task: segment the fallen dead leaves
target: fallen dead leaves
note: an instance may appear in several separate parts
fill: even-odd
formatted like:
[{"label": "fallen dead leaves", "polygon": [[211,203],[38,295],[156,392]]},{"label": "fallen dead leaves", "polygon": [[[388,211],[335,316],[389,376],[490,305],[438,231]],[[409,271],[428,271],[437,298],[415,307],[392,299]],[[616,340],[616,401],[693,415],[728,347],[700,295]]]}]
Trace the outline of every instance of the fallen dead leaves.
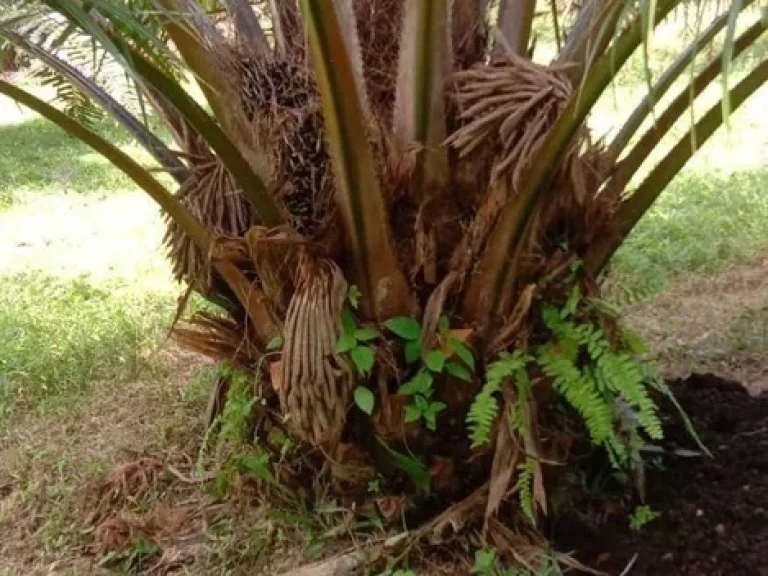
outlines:
[{"label": "fallen dead leaves", "polygon": [[160,576],[186,563],[193,562],[205,552],[207,540],[206,533],[210,525],[221,516],[224,505],[185,484],[174,481],[174,476],[170,471],[169,457],[143,456],[117,465],[93,492],[86,522],[93,530],[92,552],[103,559],[134,546],[136,542],[149,542],[157,549],[143,573]]}]

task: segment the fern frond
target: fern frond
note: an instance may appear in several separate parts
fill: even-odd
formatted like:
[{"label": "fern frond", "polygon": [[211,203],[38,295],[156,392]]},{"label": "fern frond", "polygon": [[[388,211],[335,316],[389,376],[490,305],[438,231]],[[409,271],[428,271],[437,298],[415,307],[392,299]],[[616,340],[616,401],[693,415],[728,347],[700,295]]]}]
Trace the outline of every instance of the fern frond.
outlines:
[{"label": "fern frond", "polygon": [[527,363],[533,359],[519,350],[513,353],[502,353],[499,359],[488,366],[486,373],[486,382],[475,398],[469,410],[466,420],[469,430],[473,448],[489,443],[491,430],[499,411],[499,404],[495,394],[500,391],[504,379],[514,378],[521,383],[527,382],[527,375],[524,370]]},{"label": "fern frond", "polygon": [[82,124],[92,128],[104,117],[104,113],[93,101],[90,97],[74,86],[70,81],[59,74],[47,68],[42,68],[35,71],[33,75],[38,79],[41,85],[52,89],[55,94],[53,100],[61,105],[62,111]]},{"label": "fern frond", "polygon": [[650,380],[650,385],[655,389],[661,393],[673,404],[681,418],[688,433],[702,451],[706,453],[708,456],[712,457],[710,450],[705,446],[696,431],[691,420],[683,408],[679,403],[673,392],[661,377],[657,377]]},{"label": "fern frond", "polygon": [[473,448],[481,446],[490,442],[490,435],[493,424],[498,414],[499,408],[498,400],[494,395],[501,390],[500,384],[501,380],[488,380],[475,398],[467,415],[466,421],[470,432],[471,446]]},{"label": "fern frond", "polygon": [[518,395],[517,402],[510,408],[510,425],[514,431],[528,441],[531,439],[531,431],[528,425],[528,414],[530,398],[530,388],[531,384],[527,374],[523,368],[516,373],[515,380],[518,390]]},{"label": "fern frond", "polygon": [[561,354],[557,353],[552,346],[545,346],[540,349],[538,356],[538,361],[544,373],[551,378],[554,387],[583,418],[591,438],[597,445],[605,445],[609,438],[614,434],[612,421],[613,417],[610,405],[599,392],[597,382],[588,371],[582,372],[573,361]]},{"label": "fern frond", "polygon": [[627,355],[606,352],[601,355],[597,361],[596,380],[606,388],[618,395],[637,411],[636,415],[637,421],[650,438],[659,440],[664,436],[656,405],[648,394],[643,376],[636,363]]},{"label": "fern frond", "polygon": [[532,524],[536,525],[535,508],[535,502],[533,492],[533,485],[536,461],[533,458],[527,457],[524,464],[519,466],[519,473],[516,488],[518,491],[521,508],[524,514],[528,517]]}]

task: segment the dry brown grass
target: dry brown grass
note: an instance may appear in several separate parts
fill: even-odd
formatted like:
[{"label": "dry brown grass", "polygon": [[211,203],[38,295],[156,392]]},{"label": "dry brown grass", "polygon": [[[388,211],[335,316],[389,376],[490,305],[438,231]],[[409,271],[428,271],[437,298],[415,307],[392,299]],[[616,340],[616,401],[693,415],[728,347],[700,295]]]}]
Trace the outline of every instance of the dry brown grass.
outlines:
[{"label": "dry brown grass", "polygon": [[[89,496],[95,491],[109,471],[120,464],[149,454],[181,452],[200,439],[201,400],[188,395],[181,384],[201,364],[199,359],[181,354],[167,369],[173,376],[153,382],[135,382],[126,384],[102,383],[95,386],[93,395],[83,399],[80,405],[42,414],[32,412],[0,431],[0,531],[4,536],[0,541],[2,568],[13,574],[33,575],[63,572],[73,567],[77,574],[97,574],[96,558],[89,550],[90,535],[87,531],[87,517],[94,511]],[[145,492],[150,493],[152,477],[147,475]]]},{"label": "dry brown grass", "polygon": [[627,311],[626,320],[646,338],[659,358],[665,375],[672,378],[684,377],[693,372],[710,372],[742,383],[755,393],[768,390],[768,255],[762,255],[744,265],[734,266],[715,276],[693,276],[675,280],[668,292],[649,301],[632,306]]}]

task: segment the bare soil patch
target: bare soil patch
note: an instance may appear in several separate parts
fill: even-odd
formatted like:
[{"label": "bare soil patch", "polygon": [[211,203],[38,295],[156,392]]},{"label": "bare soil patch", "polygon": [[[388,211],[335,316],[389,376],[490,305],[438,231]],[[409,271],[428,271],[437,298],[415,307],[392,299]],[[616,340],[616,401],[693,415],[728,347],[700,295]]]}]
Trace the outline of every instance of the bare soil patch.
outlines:
[{"label": "bare soil patch", "polygon": [[673,407],[665,404],[665,449],[668,453],[660,467],[648,469],[646,502],[661,515],[636,531],[629,527],[628,516],[639,502],[621,499],[601,503],[598,511],[588,516],[572,513],[560,520],[556,533],[561,548],[575,549],[582,560],[610,574],[619,574],[635,559],[629,574],[633,576],[657,575],[704,576],[768,576],[768,394],[754,399],[741,385],[709,375],[692,377],[673,385],[677,398],[690,417],[701,439],[711,452],[713,457],[674,456],[674,450],[696,448]]}]

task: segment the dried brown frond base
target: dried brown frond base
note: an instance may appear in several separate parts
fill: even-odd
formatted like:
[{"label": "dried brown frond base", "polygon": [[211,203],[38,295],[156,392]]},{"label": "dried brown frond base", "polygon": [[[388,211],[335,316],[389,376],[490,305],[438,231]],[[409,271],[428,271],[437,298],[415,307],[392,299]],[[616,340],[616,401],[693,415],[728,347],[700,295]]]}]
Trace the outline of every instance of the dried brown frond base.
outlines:
[{"label": "dried brown frond base", "polygon": [[[205,228],[214,235],[236,237],[243,236],[254,223],[252,208],[235,184],[233,178],[216,157],[208,155],[201,157],[190,157],[191,177],[177,190],[177,196]],[[173,267],[173,274],[177,280],[188,282],[199,287],[199,291],[206,293],[210,289],[209,266],[210,255],[201,253],[194,243],[173,220],[168,220],[166,233],[164,241],[169,250],[168,255]]]}]

